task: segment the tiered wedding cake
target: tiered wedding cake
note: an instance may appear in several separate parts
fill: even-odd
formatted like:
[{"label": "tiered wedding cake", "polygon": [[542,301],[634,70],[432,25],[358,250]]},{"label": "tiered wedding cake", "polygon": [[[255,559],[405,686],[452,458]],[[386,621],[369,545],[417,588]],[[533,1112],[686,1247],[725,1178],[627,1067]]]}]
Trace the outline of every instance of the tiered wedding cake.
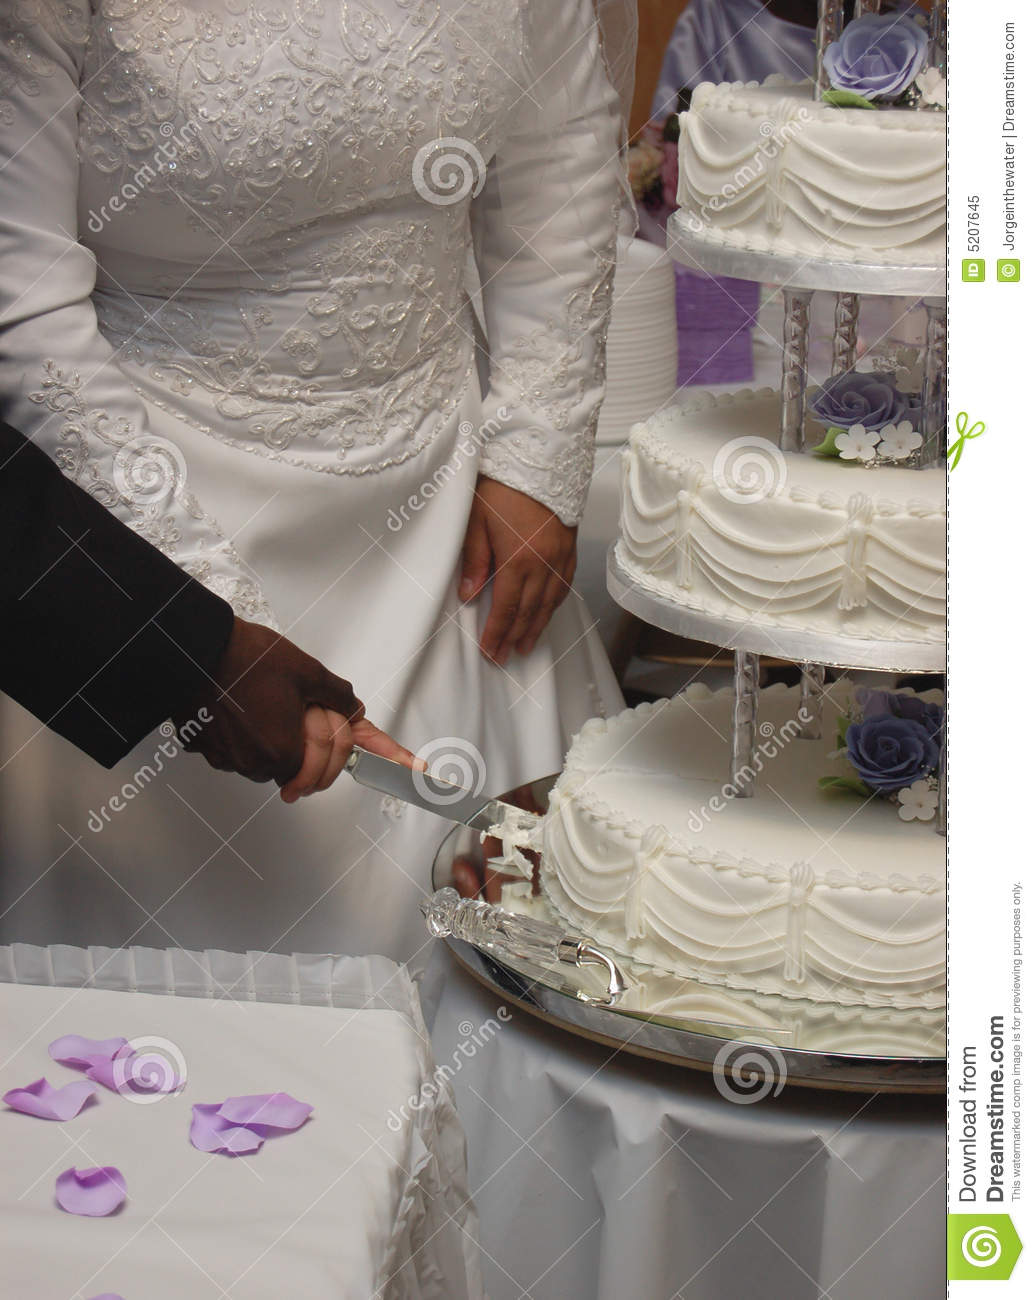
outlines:
[{"label": "tiered wedding cake", "polygon": [[827,690],[821,738],[803,741],[797,691],[779,684],[760,692],[755,797],[741,800],[729,769],[732,692],[693,685],[676,697],[587,724],[576,739],[551,797],[544,830],[544,890],[575,930],[643,965],[730,987],[836,1003],[891,1007],[935,1008],[944,1000],[945,844],[928,822],[901,820],[892,802],[821,789],[818,782],[840,770],[830,757],[840,722],[852,705],[853,685],[843,680]]},{"label": "tiered wedding cake", "polygon": [[703,238],[764,253],[827,257],[850,261],[932,264],[944,256],[946,233],[945,115],[901,109],[869,110],[814,101],[812,84],[796,84],[775,75],[763,83],[702,84],[695,89],[689,110],[681,116],[679,205],[701,225],[693,227]]},{"label": "tiered wedding cake", "polygon": [[[778,275],[786,285],[782,388],[718,398],[695,393],[632,431],[610,589],[621,603],[661,625],[735,649],[734,688],[716,692],[695,684],[673,699],[586,724],[568,756],[543,825],[542,887],[555,910],[578,931],[633,962],[643,1011],[679,1004],[682,987],[800,1005],[799,1022],[827,1027],[854,1007],[872,1029],[874,1019],[916,1016],[935,1055],[944,993],[944,887],[942,707],[938,693],[866,689],[845,678],[828,684],[823,665],[921,672],[941,668],[945,638],[945,319],[943,303],[929,300],[927,341],[918,358],[890,354],[858,365],[856,293],[837,294],[832,375],[814,386],[806,380],[811,293],[849,283],[859,292],[909,294],[908,276],[926,268],[936,284],[943,256],[945,119],[939,108],[942,5],[930,34],[904,15],[879,17],[865,0],[843,33],[840,0],[820,0],[821,65],[817,87],[700,86],[681,124],[681,202],[699,218],[699,230],[678,212],[669,225],[674,256],[720,274],[747,249],[784,258]],[[759,691],[759,650],[803,663],[801,692],[779,685]],[[764,159],[761,175],[753,174],[753,150]]]},{"label": "tiered wedding cake", "polygon": [[[940,648],[945,640],[946,485],[944,468],[876,467],[779,449],[780,396],[770,388],[717,396],[692,390],[683,400],[633,428],[627,451],[617,564],[631,580],[686,608],[728,619],[751,620],[754,625],[868,640],[926,642]],[[881,380],[859,385],[881,393]],[[826,431],[815,425],[817,441]]]}]

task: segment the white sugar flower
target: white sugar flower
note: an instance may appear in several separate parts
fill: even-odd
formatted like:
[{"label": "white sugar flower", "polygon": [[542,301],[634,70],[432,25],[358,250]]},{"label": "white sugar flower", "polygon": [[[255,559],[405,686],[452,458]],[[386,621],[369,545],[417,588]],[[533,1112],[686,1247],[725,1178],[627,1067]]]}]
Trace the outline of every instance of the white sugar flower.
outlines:
[{"label": "white sugar flower", "polygon": [[855,424],[846,432],[836,435],[835,442],[841,459],[868,461],[874,458],[876,445],[881,437],[878,433],[867,430],[863,425]]},{"label": "white sugar flower", "polygon": [[936,68],[930,67],[919,74],[915,82],[924,103],[946,109],[946,79]]},{"label": "white sugar flower", "polygon": [[932,788],[927,780],[921,779],[898,791],[899,816],[903,821],[917,820],[926,822],[932,820],[936,812],[938,801],[938,791]]},{"label": "white sugar flower", "polygon": [[876,449],[880,456],[895,460],[905,459],[921,446],[922,440],[920,433],[916,432],[908,421],[901,421],[898,425],[888,424],[881,431],[882,440]]}]

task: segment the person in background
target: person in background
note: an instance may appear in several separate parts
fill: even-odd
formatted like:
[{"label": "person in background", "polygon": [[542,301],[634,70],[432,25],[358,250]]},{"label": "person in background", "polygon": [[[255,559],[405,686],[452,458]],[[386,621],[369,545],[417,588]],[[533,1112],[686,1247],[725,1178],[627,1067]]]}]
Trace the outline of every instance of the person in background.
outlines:
[{"label": "person in background", "polygon": [[652,120],[662,124],[669,115],[687,105],[680,102],[681,92],[692,90],[699,82],[761,81],[771,74],[780,74],[801,80],[814,74],[817,0],[691,0],[677,21],[664,60],[652,108]]}]

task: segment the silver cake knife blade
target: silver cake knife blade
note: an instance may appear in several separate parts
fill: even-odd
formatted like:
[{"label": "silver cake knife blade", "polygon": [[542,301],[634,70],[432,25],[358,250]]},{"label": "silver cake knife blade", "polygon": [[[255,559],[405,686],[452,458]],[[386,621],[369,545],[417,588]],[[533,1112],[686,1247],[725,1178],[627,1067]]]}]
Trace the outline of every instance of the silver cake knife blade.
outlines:
[{"label": "silver cake knife blade", "polygon": [[415,773],[411,768],[354,746],[345,766],[346,770],[361,784],[436,814],[448,820],[482,832],[503,824],[514,830],[534,830],[541,821],[539,815],[498,799],[488,799],[482,794],[433,777],[426,773]]}]

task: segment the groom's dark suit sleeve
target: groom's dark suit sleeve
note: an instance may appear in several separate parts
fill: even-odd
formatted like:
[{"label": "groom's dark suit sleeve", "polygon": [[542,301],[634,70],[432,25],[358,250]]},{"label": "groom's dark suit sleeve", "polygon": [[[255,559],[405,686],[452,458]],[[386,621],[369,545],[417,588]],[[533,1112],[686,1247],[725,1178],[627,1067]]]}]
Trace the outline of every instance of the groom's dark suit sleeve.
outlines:
[{"label": "groom's dark suit sleeve", "polygon": [[64,475],[44,452],[16,431],[0,421],[0,688],[47,725],[105,766],[112,766],[148,733],[211,683],[234,622],[231,607],[189,576]]}]

